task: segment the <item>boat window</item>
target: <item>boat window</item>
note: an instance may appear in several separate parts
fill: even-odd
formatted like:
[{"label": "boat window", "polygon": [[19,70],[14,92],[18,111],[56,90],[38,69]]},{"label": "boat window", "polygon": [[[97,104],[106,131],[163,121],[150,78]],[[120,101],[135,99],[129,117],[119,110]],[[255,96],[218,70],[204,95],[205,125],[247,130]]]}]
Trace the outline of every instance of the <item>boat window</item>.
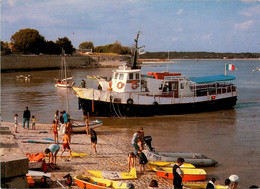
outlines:
[{"label": "boat window", "polygon": [[115,75],[114,79],[117,79],[118,75],[118,73],[115,73]]},{"label": "boat window", "polygon": [[123,80],[124,76],[124,74],[120,74],[119,76],[119,80]]},{"label": "boat window", "polygon": [[129,79],[132,80],[133,78],[133,73],[130,73],[129,75]]},{"label": "boat window", "polygon": [[183,89],[184,89],[184,83],[181,83],[181,84],[180,88]]},{"label": "boat window", "polygon": [[177,88],[177,83],[172,83],[172,90],[176,90]]},{"label": "boat window", "polygon": [[139,73],[136,73],[136,79],[139,79]]}]

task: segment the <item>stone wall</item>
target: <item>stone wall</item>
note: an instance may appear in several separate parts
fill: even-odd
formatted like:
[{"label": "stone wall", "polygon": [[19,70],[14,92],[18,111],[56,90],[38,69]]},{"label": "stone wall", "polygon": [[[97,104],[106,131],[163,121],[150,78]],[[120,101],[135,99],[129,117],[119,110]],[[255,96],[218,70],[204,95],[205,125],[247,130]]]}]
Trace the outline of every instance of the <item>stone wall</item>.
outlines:
[{"label": "stone wall", "polygon": [[[45,55],[33,56],[13,55],[9,55],[5,56],[1,56],[1,71],[4,72],[10,71],[27,70],[36,70],[55,69],[59,69],[60,67],[61,57],[57,55]],[[80,55],[76,55],[74,56],[66,56],[66,62],[69,67],[69,68],[90,67],[116,67],[125,63],[129,64],[131,59],[130,56],[112,55],[111,56],[107,55],[94,55],[88,56]]]}]

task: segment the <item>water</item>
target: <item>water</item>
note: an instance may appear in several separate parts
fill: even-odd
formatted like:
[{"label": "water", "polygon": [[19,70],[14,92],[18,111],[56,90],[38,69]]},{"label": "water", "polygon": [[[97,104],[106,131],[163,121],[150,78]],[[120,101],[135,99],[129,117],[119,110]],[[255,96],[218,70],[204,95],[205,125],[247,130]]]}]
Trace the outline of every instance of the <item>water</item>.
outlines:
[{"label": "water", "polygon": [[[143,127],[146,135],[150,135],[153,137],[152,144],[158,152],[159,151],[200,152],[218,161],[218,166],[205,169],[209,176],[213,176],[222,181],[232,174],[240,175],[240,188],[247,188],[254,184],[260,186],[260,165],[259,161],[260,157],[260,92],[260,72],[252,70],[260,66],[260,60],[202,60],[198,61],[188,60],[177,60],[172,64],[163,64],[157,63],[155,67],[144,67],[144,71],[161,71],[180,72],[188,76],[202,76],[216,74],[224,74],[224,67],[225,63],[233,63],[238,69],[233,72],[228,72],[228,74],[233,75],[237,78],[234,82],[238,88],[238,102],[234,109],[194,114],[149,117],[143,118],[129,118],[123,119],[115,118],[99,118],[104,121],[104,127],[110,127],[122,130],[129,138],[129,143],[133,134],[139,127]],[[28,104],[31,113],[37,117],[37,122],[51,124],[56,109],[66,109],[66,89],[58,88],[54,86],[55,82],[53,78],[57,78],[58,70],[40,71],[7,73],[2,73],[1,78],[1,92],[2,96],[1,103],[1,116],[3,121],[13,121],[13,117],[16,112],[19,116],[18,121],[22,123],[22,115],[25,108]],[[77,69],[71,70],[75,78],[76,85],[79,85],[80,81],[88,75],[101,75],[110,77],[113,68],[100,68],[98,69]],[[82,119],[82,112],[78,108],[77,98],[72,90],[68,90],[69,106],[69,111],[72,117],[78,119]],[[16,75],[25,75],[30,74],[32,78],[29,83],[23,80],[17,80]],[[95,80],[88,80],[87,84],[89,87],[98,85]]]}]

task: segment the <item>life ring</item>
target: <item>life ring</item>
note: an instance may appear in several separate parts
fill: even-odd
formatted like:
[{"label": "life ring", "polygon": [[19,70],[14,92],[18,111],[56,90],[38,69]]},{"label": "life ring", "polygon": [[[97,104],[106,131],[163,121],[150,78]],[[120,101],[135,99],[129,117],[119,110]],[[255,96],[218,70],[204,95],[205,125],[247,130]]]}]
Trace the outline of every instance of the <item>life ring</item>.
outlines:
[{"label": "life ring", "polygon": [[133,103],[133,99],[129,98],[127,101],[128,106],[129,105],[132,105]]},{"label": "life ring", "polygon": [[135,90],[136,89],[140,86],[139,85],[135,80],[133,83],[132,81],[131,88]]},{"label": "life ring", "polygon": [[122,89],[124,86],[125,85],[121,82],[120,81],[117,85],[117,86],[118,89]]}]

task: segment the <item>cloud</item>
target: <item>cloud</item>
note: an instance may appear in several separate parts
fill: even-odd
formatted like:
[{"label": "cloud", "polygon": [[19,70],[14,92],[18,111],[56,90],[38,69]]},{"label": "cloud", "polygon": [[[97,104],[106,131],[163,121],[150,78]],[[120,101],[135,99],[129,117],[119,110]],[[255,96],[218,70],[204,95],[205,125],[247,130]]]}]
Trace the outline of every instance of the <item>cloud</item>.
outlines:
[{"label": "cloud", "polygon": [[12,7],[14,6],[14,4],[13,0],[8,0],[8,4]]},{"label": "cloud", "polygon": [[255,17],[253,16],[258,17],[260,16],[260,5],[256,6],[253,6],[244,10],[239,12],[239,14],[249,17]]},{"label": "cloud", "polygon": [[234,28],[240,30],[244,30],[242,31],[247,30],[253,25],[254,21],[253,20],[250,20],[240,23],[234,25]]},{"label": "cloud", "polygon": [[201,37],[203,38],[201,39],[206,39],[207,40],[212,38],[213,34],[214,33],[210,33]]},{"label": "cloud", "polygon": [[240,0],[241,2],[250,3],[260,1],[260,0]]},{"label": "cloud", "polygon": [[174,37],[170,40],[173,42],[180,40],[179,39],[175,37]]},{"label": "cloud", "polygon": [[184,30],[180,27],[175,29],[174,30],[174,31],[179,32],[183,31]]},{"label": "cloud", "polygon": [[183,9],[179,9],[176,13],[178,15],[182,15],[183,13]]}]

